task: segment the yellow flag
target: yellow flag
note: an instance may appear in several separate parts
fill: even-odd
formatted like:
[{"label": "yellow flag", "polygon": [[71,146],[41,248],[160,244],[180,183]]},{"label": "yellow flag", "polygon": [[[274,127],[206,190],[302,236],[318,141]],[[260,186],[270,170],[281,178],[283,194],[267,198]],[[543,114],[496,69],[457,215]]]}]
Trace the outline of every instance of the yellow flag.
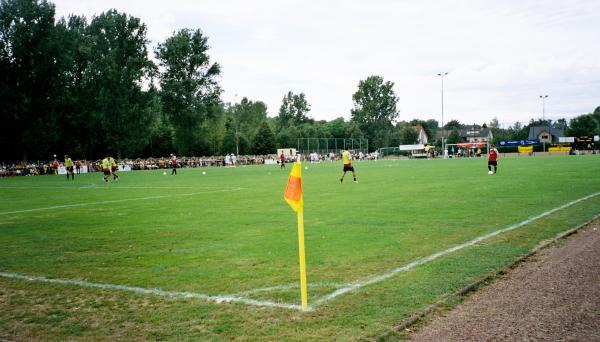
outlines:
[{"label": "yellow flag", "polygon": [[293,210],[297,212],[302,210],[303,204],[302,187],[301,162],[295,162],[289,176],[287,185],[284,194],[284,198]]},{"label": "yellow flag", "polygon": [[297,212],[298,222],[299,261],[300,267],[300,282],[302,309],[308,311],[307,290],[306,263],[305,256],[304,233],[303,210],[302,183],[301,166],[301,162],[295,162],[288,178],[288,182],[284,194],[284,198],[293,210]]}]

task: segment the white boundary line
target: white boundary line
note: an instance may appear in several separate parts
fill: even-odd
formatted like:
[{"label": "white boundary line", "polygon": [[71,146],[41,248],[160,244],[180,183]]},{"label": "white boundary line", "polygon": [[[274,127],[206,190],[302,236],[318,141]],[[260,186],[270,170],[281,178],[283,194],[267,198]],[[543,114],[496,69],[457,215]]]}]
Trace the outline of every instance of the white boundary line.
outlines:
[{"label": "white boundary line", "polygon": [[37,282],[51,283],[65,285],[71,285],[89,288],[126,291],[141,294],[148,294],[172,298],[182,298],[187,299],[191,298],[220,303],[242,303],[256,306],[282,308],[288,309],[301,310],[301,306],[292,304],[280,303],[263,300],[257,300],[229,295],[219,295],[215,296],[192,292],[167,291],[156,288],[145,288],[122,285],[88,282],[88,281],[69,279],[50,278],[39,276],[31,276],[14,273],[0,272],[0,277]]},{"label": "white boundary line", "polygon": [[422,265],[443,256],[465,248],[505,232],[513,230],[558,211],[578,203],[594,197],[600,195],[600,191],[596,193],[583,197],[542,213],[510,226],[481,236],[464,243],[416,260],[410,263],[392,270],[386,273],[369,278],[365,280],[352,283],[329,294],[320,298],[313,302],[313,306],[317,306],[346,293],[357,290],[361,288],[387,279],[399,273],[409,271],[417,266]]},{"label": "white boundary line", "polygon": [[131,201],[139,201],[173,197],[192,196],[202,194],[237,191],[244,190],[246,189],[241,187],[237,188],[226,189],[216,190],[211,190],[199,192],[184,194],[178,194],[162,195],[152,196],[137,198],[132,198],[115,200],[111,200],[92,202],[87,202],[54,206],[48,207],[37,208],[14,211],[4,212],[0,212],[0,215],[14,214],[30,212],[49,210],[56,209],[74,207],[79,207],[93,205],[115,203]]}]

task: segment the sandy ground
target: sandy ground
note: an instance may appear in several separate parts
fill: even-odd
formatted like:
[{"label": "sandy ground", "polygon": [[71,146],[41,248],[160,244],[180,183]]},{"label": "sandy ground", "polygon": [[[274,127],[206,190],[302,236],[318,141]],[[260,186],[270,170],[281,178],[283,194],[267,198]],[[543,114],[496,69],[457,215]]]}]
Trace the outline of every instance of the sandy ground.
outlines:
[{"label": "sandy ground", "polygon": [[434,318],[409,336],[412,341],[600,341],[600,220],[597,220],[576,233],[547,248],[543,249],[491,284],[475,292],[454,309]]}]

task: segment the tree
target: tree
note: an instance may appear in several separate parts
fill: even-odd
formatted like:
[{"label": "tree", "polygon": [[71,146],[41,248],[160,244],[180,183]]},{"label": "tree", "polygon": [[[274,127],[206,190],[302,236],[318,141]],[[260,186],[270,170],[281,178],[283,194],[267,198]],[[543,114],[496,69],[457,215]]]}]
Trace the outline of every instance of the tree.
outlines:
[{"label": "tree", "polygon": [[147,50],[146,26],[137,18],[120,13],[115,10],[111,10],[93,18],[90,24],[89,29],[91,44],[89,72],[91,76],[90,82],[96,94],[94,106],[92,115],[102,129],[109,152],[115,153],[119,159],[123,153],[130,156],[143,149],[148,142],[152,120],[149,107],[148,96],[141,90],[141,85],[152,73],[155,67],[148,57]]},{"label": "tree", "polygon": [[444,127],[446,131],[451,131],[455,129],[459,131],[462,129],[463,125],[457,120],[452,120],[448,122],[447,122],[445,126]]},{"label": "tree", "polygon": [[497,117],[493,117],[491,121],[489,123],[489,127],[492,129],[496,129],[500,128],[499,122]]},{"label": "tree", "polygon": [[311,108],[306,99],[304,92],[297,95],[290,91],[283,97],[282,104],[279,110],[278,121],[278,127],[281,128],[288,127],[292,125],[297,125],[308,122],[313,122],[307,115]]},{"label": "tree", "polygon": [[252,145],[252,150],[254,154],[260,155],[264,155],[276,153],[276,142],[275,135],[273,131],[267,121],[263,121],[259,128]]},{"label": "tree", "polygon": [[175,129],[175,144],[179,154],[196,154],[201,151],[198,142],[202,126],[209,117],[214,116],[220,103],[221,90],[216,79],[220,72],[220,66],[216,63],[211,63],[208,53],[208,38],[199,30],[192,31],[188,29],[184,29],[177,32],[163,43],[159,45],[155,52],[160,64],[165,69],[160,73],[161,97],[164,111]]},{"label": "tree", "polygon": [[0,104],[0,137],[3,148],[1,153],[4,157],[27,160],[29,156],[40,157],[48,155],[48,147],[58,141],[55,104],[52,100],[60,89],[57,85],[58,79],[58,71],[57,62],[60,57],[60,48],[54,39],[56,31],[54,18],[55,12],[54,5],[44,0],[3,0],[0,4]]},{"label": "tree", "polygon": [[[234,139],[236,142],[236,150],[239,145],[239,140],[242,135],[251,141],[258,130],[262,122],[266,120],[267,116],[267,105],[260,101],[254,102],[244,97],[240,103],[229,107],[226,111],[226,115],[232,119],[231,124],[234,131]],[[242,150],[240,150],[239,154],[244,154]]]},{"label": "tree", "polygon": [[570,120],[569,128],[568,133],[569,136],[589,136],[593,135],[597,131],[598,123],[594,118],[593,114],[584,114],[586,115],[581,115],[574,118]]},{"label": "tree", "polygon": [[449,135],[447,139],[447,144],[455,144],[461,142],[459,130],[457,128],[453,128]]},{"label": "tree", "polygon": [[404,126],[400,131],[400,140],[401,144],[416,144],[418,141],[418,134],[417,130],[412,127],[408,126]]},{"label": "tree", "polygon": [[370,76],[365,80],[361,80],[358,85],[358,90],[353,95],[354,108],[351,111],[351,118],[352,122],[356,123],[367,139],[369,139],[369,148],[374,149],[385,146],[389,141],[393,125],[391,124],[398,116],[397,105],[398,99],[393,90],[394,83],[387,81],[386,83],[381,76]]}]

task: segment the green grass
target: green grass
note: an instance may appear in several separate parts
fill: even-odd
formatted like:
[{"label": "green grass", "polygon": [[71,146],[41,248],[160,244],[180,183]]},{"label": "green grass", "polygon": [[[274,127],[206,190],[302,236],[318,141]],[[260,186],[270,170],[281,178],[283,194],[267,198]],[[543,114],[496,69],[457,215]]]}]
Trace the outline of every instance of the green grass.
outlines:
[{"label": "green grass", "polygon": [[[122,172],[120,180],[104,185],[99,174],[80,175],[71,183],[64,176],[0,179],[0,272],[68,279],[216,295],[234,294],[275,286],[290,287],[244,294],[244,297],[299,305],[296,216],[282,199],[289,170],[280,170],[276,165],[232,168],[180,169],[178,176],[163,175],[161,171]],[[339,182],[341,164],[308,165],[303,175],[309,303],[335,290],[337,285],[363,280],[510,225],[600,190],[600,158],[594,156],[501,159],[498,175],[487,175],[485,159],[356,162],[359,183]],[[24,281],[0,277],[0,337],[17,339],[226,340],[353,340],[378,336],[402,320],[452,292],[499,269],[532,249],[535,245],[600,213],[600,195],[511,231],[382,281],[335,298],[309,312],[235,304],[218,304],[195,299],[175,299],[117,291]]]}]

